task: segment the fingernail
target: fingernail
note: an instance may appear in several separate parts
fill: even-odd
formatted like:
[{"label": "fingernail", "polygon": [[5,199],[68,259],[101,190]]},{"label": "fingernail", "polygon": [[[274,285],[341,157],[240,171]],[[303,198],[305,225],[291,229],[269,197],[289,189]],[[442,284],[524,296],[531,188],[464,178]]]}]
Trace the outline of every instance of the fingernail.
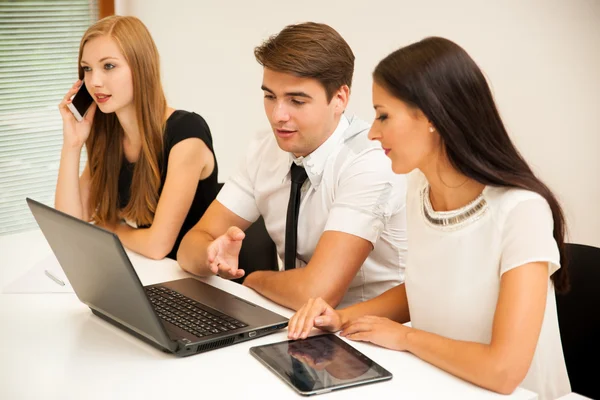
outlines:
[{"label": "fingernail", "polygon": [[316,318],[315,321],[315,325],[318,325],[322,324],[323,321],[322,318]]},{"label": "fingernail", "polygon": [[304,332],[301,336],[302,339],[306,339],[307,335],[306,331],[305,334]]}]

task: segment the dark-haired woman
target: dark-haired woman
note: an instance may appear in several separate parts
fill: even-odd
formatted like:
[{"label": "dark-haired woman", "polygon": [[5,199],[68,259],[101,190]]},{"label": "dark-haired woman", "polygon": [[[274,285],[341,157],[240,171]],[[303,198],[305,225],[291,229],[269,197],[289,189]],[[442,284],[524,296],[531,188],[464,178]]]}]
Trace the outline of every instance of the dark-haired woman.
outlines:
[{"label": "dark-haired woman", "polygon": [[373,98],[376,117],[369,137],[382,143],[396,173],[409,173],[407,208],[409,245],[405,283],[373,299],[341,310],[334,310],[321,299],[310,300],[292,318],[289,325],[289,338],[305,338],[313,326],[330,331],[342,330],[341,335],[353,340],[367,341],[396,350],[408,351],[428,362],[474,384],[501,393],[511,393],[520,385],[539,394],[540,399],[554,399],[571,392],[560,340],[554,292],[567,290],[568,282],[563,253],[565,222],[559,203],[550,190],[536,177],[511,141],[500,117],[487,82],[477,65],[461,47],[444,38],[428,38],[394,52],[381,61],[374,71]]}]

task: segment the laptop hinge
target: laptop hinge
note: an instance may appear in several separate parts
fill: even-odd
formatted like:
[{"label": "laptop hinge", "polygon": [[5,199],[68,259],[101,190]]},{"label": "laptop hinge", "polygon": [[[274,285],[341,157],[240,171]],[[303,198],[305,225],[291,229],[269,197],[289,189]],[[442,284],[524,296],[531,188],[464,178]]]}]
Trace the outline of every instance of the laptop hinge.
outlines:
[{"label": "laptop hinge", "polygon": [[176,352],[182,352],[182,350],[186,349],[190,352],[193,348],[193,346],[191,346],[192,342],[189,339],[183,338],[180,339],[178,339],[175,341],[177,344],[177,348]]},{"label": "laptop hinge", "polygon": [[[114,325],[118,326],[122,329],[147,342],[155,346],[163,347],[164,346],[171,351],[175,353],[174,345],[174,341],[170,340],[166,344],[161,343],[156,339],[149,335],[129,325],[107,313],[106,314],[98,309],[91,307],[89,303],[84,303],[90,307],[91,311],[97,316]],[[178,340],[177,342],[177,348],[179,345]]]}]

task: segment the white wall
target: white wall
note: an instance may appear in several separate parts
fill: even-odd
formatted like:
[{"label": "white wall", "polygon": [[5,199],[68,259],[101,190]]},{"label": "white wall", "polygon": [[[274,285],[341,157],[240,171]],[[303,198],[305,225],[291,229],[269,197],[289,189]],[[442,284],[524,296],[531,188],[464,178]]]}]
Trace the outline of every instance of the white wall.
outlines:
[{"label": "white wall", "polygon": [[207,119],[213,133],[220,169],[220,181],[234,172],[250,138],[259,132],[269,131],[262,107],[261,68],[254,60],[253,47],[288,24],[310,20],[329,24],[341,33],[357,56],[350,112],[371,120],[371,72],[378,61],[391,51],[427,36],[436,35],[447,37],[464,47],[479,64],[491,81],[498,105],[514,141],[534,169],[559,196],[567,214],[572,241],[600,246],[600,0],[559,0],[529,1],[431,0],[427,1],[385,0],[358,1],[320,0],[289,1],[281,0],[169,0],[117,0],[117,14],[138,16],[149,27],[162,56],[163,80],[170,106],[196,111]]}]

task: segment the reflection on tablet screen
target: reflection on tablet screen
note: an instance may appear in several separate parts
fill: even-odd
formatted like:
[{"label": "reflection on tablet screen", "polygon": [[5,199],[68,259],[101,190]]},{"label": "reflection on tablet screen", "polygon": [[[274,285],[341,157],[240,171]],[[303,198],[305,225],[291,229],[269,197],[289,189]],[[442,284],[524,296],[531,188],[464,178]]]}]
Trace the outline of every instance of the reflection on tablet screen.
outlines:
[{"label": "reflection on tablet screen", "polygon": [[311,394],[317,391],[346,387],[391,378],[390,374],[367,357],[336,336],[331,334],[316,336],[303,340],[282,342],[269,345],[256,347],[255,356],[272,369],[280,376],[299,391],[305,394]]}]

